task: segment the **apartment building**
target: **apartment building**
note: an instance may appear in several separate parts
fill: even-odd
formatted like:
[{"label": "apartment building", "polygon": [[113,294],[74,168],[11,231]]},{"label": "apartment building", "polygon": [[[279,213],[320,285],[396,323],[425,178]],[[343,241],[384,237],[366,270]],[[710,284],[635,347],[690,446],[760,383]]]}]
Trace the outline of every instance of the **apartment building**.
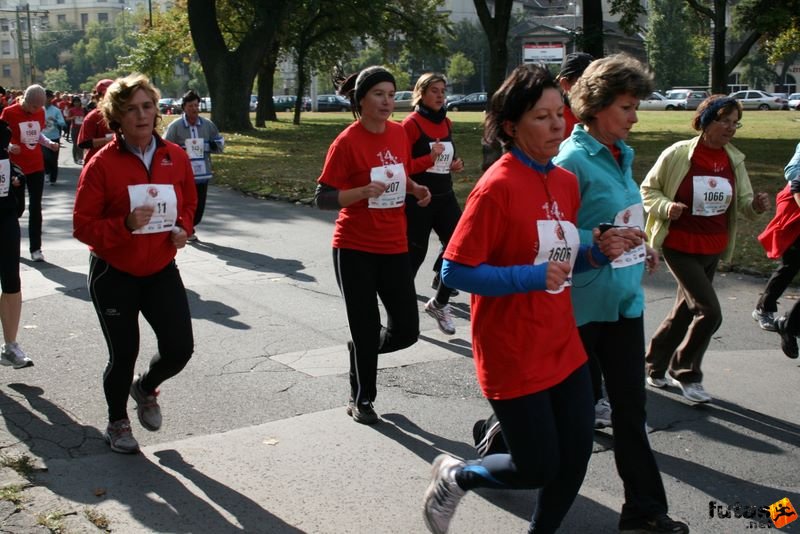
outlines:
[{"label": "apartment building", "polygon": [[32,46],[38,36],[45,32],[54,31],[63,24],[69,24],[79,29],[85,29],[89,23],[113,24],[117,17],[132,13],[139,9],[162,9],[166,3],[161,0],[0,0],[0,86],[21,88],[27,86],[42,73],[37,73],[33,61]]}]

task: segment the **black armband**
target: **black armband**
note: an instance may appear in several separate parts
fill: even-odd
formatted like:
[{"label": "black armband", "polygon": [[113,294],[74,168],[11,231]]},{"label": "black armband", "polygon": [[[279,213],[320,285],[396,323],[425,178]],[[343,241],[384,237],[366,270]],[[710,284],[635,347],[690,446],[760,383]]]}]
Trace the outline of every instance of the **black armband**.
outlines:
[{"label": "black armband", "polygon": [[315,192],[313,202],[319,209],[328,210],[337,210],[341,208],[339,201],[339,190],[323,183],[318,183]]}]

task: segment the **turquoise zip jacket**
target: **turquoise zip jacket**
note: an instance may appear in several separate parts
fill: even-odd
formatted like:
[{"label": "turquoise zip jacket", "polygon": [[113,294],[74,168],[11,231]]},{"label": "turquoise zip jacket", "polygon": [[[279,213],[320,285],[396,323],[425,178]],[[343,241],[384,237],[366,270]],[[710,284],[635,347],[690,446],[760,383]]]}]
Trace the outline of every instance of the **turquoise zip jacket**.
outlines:
[{"label": "turquoise zip jacket", "polygon": [[[701,136],[698,136],[689,140],[680,141],[664,150],[641,184],[641,194],[648,214],[645,228],[651,247],[660,249],[669,230],[668,212],[681,183],[690,169],[692,156]],[[724,147],[733,169],[735,180],[735,195],[728,211],[728,245],[721,257],[723,261],[730,262],[734,252],[737,223],[737,215],[739,211],[752,220],[758,215],[752,206],[754,196],[751,184],[744,163],[745,155],[728,142]]]},{"label": "turquoise zip jacket", "polygon": [[[590,135],[582,124],[577,124],[570,137],[561,144],[559,153],[552,161],[577,175],[582,202],[578,214],[577,225],[582,244],[592,244],[592,230],[602,223],[614,223],[617,216],[628,208],[641,209],[641,198],[638,186],[633,180],[631,167],[634,157],[634,150],[620,140],[615,143],[621,152],[621,162],[617,163],[609,149]],[[575,318],[578,326],[593,322],[616,322],[620,317],[635,318],[644,313],[644,294],[641,284],[645,263],[641,262],[617,269],[608,264],[597,270],[575,274],[573,278],[572,296]]]}]

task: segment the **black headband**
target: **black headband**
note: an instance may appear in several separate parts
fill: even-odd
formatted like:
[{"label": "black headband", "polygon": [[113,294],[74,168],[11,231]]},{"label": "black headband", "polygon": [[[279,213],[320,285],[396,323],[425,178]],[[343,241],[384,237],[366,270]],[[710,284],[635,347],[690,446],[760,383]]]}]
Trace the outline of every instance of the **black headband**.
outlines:
[{"label": "black headband", "polygon": [[704,110],[700,116],[699,122],[702,128],[706,128],[716,117],[719,110],[731,104],[738,102],[733,98],[727,97],[725,98],[721,98],[715,101]]},{"label": "black headband", "polygon": [[355,92],[355,99],[356,105],[361,100],[372,87],[381,82],[390,82],[396,87],[395,79],[391,73],[384,69],[379,69],[367,75],[361,80],[361,75],[356,81]]}]

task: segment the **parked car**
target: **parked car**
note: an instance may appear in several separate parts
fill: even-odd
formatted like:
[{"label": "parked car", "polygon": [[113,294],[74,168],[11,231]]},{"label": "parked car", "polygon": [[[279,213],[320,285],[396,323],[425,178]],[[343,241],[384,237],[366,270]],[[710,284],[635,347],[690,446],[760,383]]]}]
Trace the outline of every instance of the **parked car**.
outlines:
[{"label": "parked car", "polygon": [[677,108],[677,104],[673,101],[668,100],[665,96],[658,92],[653,92],[646,98],[640,101],[638,109],[641,110],[672,110]]},{"label": "parked car", "polygon": [[788,96],[788,105],[789,109],[800,110],[800,93],[793,93]]},{"label": "parked car", "polygon": [[351,106],[350,101],[338,95],[330,95],[318,95],[317,100],[317,108],[319,112],[332,111],[351,111]]},{"label": "parked car", "polygon": [[256,110],[258,102],[258,99],[257,95],[251,95],[250,98],[249,108],[251,112],[257,111]]},{"label": "parked car", "polygon": [[274,108],[276,112],[281,111],[294,111],[296,104],[297,98],[293,95],[281,95],[277,96],[273,96],[273,102]]},{"label": "parked car", "polygon": [[459,100],[453,101],[446,104],[446,110],[451,111],[469,110],[476,111],[485,111],[487,104],[487,92],[475,92],[477,93],[472,93]]},{"label": "parked car", "polygon": [[212,106],[211,99],[210,97],[202,97],[200,101],[200,111],[203,112],[209,112],[212,110]]},{"label": "parked car", "polygon": [[665,96],[669,100],[674,101],[674,104],[677,109],[686,110],[696,110],[699,104],[709,96],[708,92],[702,90],[680,89],[674,89],[667,92]]},{"label": "parked car", "polygon": [[791,108],[789,108],[788,99],[788,94],[786,93],[768,93],[768,94],[781,100],[781,110],[787,110]]},{"label": "parked car", "polygon": [[446,98],[445,105],[451,102],[463,99],[466,95],[462,94],[450,94],[452,95],[447,95]]},{"label": "parked car", "polygon": [[744,109],[757,110],[779,110],[784,106],[781,98],[773,96],[759,90],[745,90],[733,93],[729,96],[740,101]]},{"label": "parked car", "polygon": [[412,99],[413,91],[397,91],[395,94],[395,111],[410,111],[412,108]]},{"label": "parked car", "polygon": [[178,114],[182,112],[180,104],[182,103],[180,99],[166,97],[159,99],[158,103],[158,107],[161,114]]}]

